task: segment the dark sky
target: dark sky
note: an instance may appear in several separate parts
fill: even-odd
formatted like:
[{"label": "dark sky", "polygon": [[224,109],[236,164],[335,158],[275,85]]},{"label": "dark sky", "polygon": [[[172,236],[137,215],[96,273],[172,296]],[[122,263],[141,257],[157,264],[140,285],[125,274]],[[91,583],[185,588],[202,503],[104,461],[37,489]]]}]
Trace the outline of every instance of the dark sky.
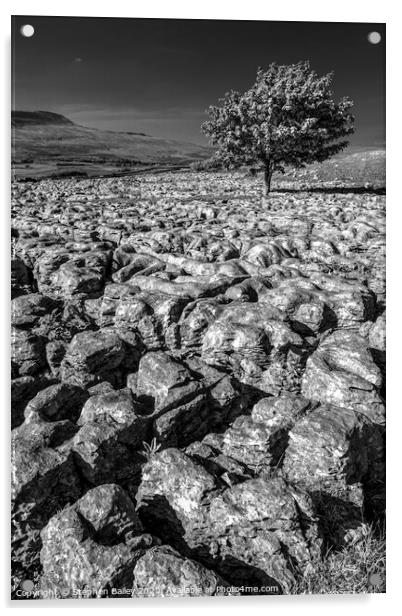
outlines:
[{"label": "dark sky", "polygon": [[[14,92],[13,109],[42,110],[60,112],[79,124],[106,129],[139,131],[158,136],[202,143],[206,143],[199,128],[209,104],[213,104],[229,89],[244,91],[253,83],[257,66],[267,67],[270,62],[289,63],[309,59],[313,69],[320,73],[335,71],[334,92],[336,97],[348,95],[355,101],[356,131],[351,143],[358,146],[377,146],[385,143],[385,24],[375,24],[190,20],[47,17],[13,17],[12,29]],[[24,24],[33,24],[36,33],[29,39],[20,35],[20,27]],[[372,30],[382,34],[382,41],[376,45],[369,43],[366,37]]]}]

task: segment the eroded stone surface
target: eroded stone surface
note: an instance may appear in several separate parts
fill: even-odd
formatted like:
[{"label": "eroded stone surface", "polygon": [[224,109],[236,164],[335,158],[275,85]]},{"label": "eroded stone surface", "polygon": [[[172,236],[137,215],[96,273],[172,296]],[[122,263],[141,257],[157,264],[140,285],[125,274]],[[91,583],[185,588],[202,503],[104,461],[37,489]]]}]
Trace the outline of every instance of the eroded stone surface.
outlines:
[{"label": "eroded stone surface", "polygon": [[[277,584],[282,591],[288,590],[293,580],[291,561],[287,556],[288,552],[300,568],[307,565],[313,557],[318,555],[321,543],[311,503],[306,492],[299,496],[280,478],[265,478],[253,479],[225,488],[198,463],[176,449],[168,449],[154,456],[144,467],[141,485],[137,494],[137,503],[141,518],[151,521],[155,534],[158,527],[162,539],[171,542],[185,553],[191,554],[206,564],[213,567],[234,584],[241,579],[258,584],[267,583]],[[307,518],[299,518],[299,506]],[[162,520],[169,520],[169,524],[162,525]],[[172,464],[177,471],[171,473]]]},{"label": "eroded stone surface", "polygon": [[[133,570],[137,561],[154,543],[152,536],[143,533],[143,528],[135,512],[133,504],[122,488],[113,484],[106,484],[90,490],[72,506],[63,510],[51,519],[41,534],[42,541],[41,560],[43,571],[41,587],[44,592],[51,593],[58,598],[101,598],[104,591],[113,588],[131,588],[133,584]],[[124,596],[131,596],[128,591]]]},{"label": "eroded stone surface", "polygon": [[370,193],[324,192],[273,192],[268,200],[261,200],[259,182],[241,173],[194,173],[187,171],[129,177],[47,180],[13,185],[12,334],[13,521],[13,555],[16,580],[42,577],[42,587],[58,594],[75,586],[84,597],[92,587],[98,596],[112,585],[127,585],[127,596],[139,596],[145,584],[152,596],[165,596],[168,586],[188,583],[203,589],[199,594],[217,594],[224,584],[278,586],[278,592],[291,592],[295,574],[313,566],[324,548],[356,539],[363,521],[382,516],[384,497],[385,349],[385,230],[384,197]]},{"label": "eroded stone surface", "polygon": [[70,444],[76,430],[75,425],[67,420],[63,421],[24,424],[13,431],[11,444],[12,480],[11,488],[12,504],[12,538],[13,566],[18,574],[32,575],[38,567],[40,544],[40,532],[51,516],[66,504],[73,502],[80,496],[83,488],[74,463]]},{"label": "eroded stone surface", "polygon": [[229,590],[229,584],[218,575],[197,562],[182,556],[169,546],[161,546],[149,549],[137,562],[134,569],[134,578],[133,597],[165,597],[208,596],[232,594],[238,594]]}]

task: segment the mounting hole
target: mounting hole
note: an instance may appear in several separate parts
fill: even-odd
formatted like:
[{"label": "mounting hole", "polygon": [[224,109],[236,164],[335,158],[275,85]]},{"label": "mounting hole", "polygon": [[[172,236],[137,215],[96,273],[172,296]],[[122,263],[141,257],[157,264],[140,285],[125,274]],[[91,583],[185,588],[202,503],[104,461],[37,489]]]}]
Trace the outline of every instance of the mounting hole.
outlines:
[{"label": "mounting hole", "polygon": [[380,33],[376,31],[372,31],[374,32],[370,32],[367,37],[369,42],[374,45],[380,43],[381,39],[382,38]]},{"label": "mounting hole", "polygon": [[29,24],[24,24],[20,29],[22,36],[27,37],[31,37],[33,36],[35,31],[33,26]]}]

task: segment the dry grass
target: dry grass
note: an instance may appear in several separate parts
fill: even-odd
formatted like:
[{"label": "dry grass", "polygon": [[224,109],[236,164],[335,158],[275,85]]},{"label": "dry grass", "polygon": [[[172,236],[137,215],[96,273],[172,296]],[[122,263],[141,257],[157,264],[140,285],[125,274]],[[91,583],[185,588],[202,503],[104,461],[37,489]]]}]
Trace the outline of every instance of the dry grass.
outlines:
[{"label": "dry grass", "polygon": [[370,593],[386,593],[386,566],[385,529],[372,526],[367,526],[362,538],[353,544],[346,547],[339,551],[333,551],[329,550],[321,562],[312,570],[303,576],[292,590],[292,594],[347,594]]}]

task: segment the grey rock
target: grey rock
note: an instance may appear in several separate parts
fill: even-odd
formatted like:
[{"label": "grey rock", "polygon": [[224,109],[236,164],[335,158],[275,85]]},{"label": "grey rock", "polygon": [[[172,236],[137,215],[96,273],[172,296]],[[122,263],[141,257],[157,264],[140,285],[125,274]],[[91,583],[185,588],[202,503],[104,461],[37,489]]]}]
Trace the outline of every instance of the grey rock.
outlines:
[{"label": "grey rock", "polygon": [[283,470],[286,476],[290,481],[307,489],[313,494],[321,510],[321,518],[332,542],[336,544],[342,544],[349,530],[361,526],[363,510],[366,504],[365,489],[369,488],[370,483],[374,483],[384,476],[384,449],[381,428],[372,422],[364,415],[351,410],[332,406],[322,406],[310,412],[296,423],[289,433],[289,443],[284,457]]},{"label": "grey rock", "polygon": [[46,348],[46,359],[52,373],[56,377],[60,377],[60,366],[63,359],[65,355],[68,344],[62,341],[58,341],[54,340],[47,343]]},{"label": "grey rock", "polygon": [[139,452],[142,446],[143,441],[147,441],[149,437],[151,419],[142,414],[142,408],[133,399],[131,393],[128,389],[124,390],[91,396],[84,406],[77,422],[81,427],[74,438],[72,446],[76,462],[86,479],[92,484],[96,485],[104,482],[130,480],[137,481],[143,460]]},{"label": "grey rock", "polygon": [[[142,481],[136,497],[141,519],[151,528],[159,529],[162,539],[188,553],[207,566],[211,566],[230,582],[235,583],[240,579],[258,585],[265,583],[277,584],[278,592],[287,591],[294,580],[287,554],[302,568],[318,555],[321,543],[319,538],[311,502],[307,494],[289,489],[282,479],[252,479],[223,490],[217,486],[216,480],[201,466],[177,450],[168,449],[153,456],[143,469]],[[300,508],[304,513],[303,523],[299,517]],[[162,520],[169,522],[161,527]],[[287,546],[284,553],[282,545]]]},{"label": "grey rock", "polygon": [[302,394],[309,399],[357,411],[364,414],[377,423],[384,424],[385,418],[384,402],[378,392],[378,388],[382,382],[381,372],[372,359],[363,338],[353,333],[337,332],[324,341],[308,359],[302,381]]},{"label": "grey rock", "polygon": [[113,379],[114,371],[120,366],[124,359],[124,347],[123,343],[119,337],[114,331],[105,329],[94,332],[90,331],[77,334],[73,339],[68,348],[64,359],[61,364],[61,379],[77,385],[87,387],[103,380]]},{"label": "grey rock", "polygon": [[11,307],[11,321],[13,325],[20,327],[32,327],[37,323],[39,319],[55,308],[57,304],[51,299],[39,293],[30,293],[32,294],[22,295],[12,300]]},{"label": "grey rock", "polygon": [[83,407],[77,423],[81,426],[91,422],[100,423],[106,422],[115,427],[124,429],[124,434],[119,437],[132,446],[140,445],[146,436],[150,420],[144,412],[144,407],[134,399],[130,390],[125,389],[92,395],[86,402]]},{"label": "grey rock", "polygon": [[288,443],[289,431],[305,412],[309,405],[309,401],[297,396],[288,395],[277,398],[263,398],[254,406],[251,415],[237,418],[229,429],[223,434],[222,453],[240,462],[257,474],[267,471],[281,463]]},{"label": "grey rock", "polygon": [[39,379],[32,376],[24,376],[11,380],[11,425],[12,429],[24,422],[24,410],[27,404],[38,392],[41,388],[48,384],[45,379]]},{"label": "grey rock", "polygon": [[[96,487],[88,492],[78,501],[51,518],[41,534],[43,545],[41,552],[41,562],[43,569],[40,588],[58,598],[101,598],[112,588],[131,588],[133,584],[133,570],[137,561],[154,542],[151,536],[143,533],[141,524],[136,516],[133,504],[126,493],[117,485],[107,484]],[[131,596],[128,591],[125,596]]]},{"label": "grey rock", "polygon": [[136,563],[134,570],[134,578],[133,597],[164,597],[209,596],[231,594],[239,594],[234,592],[226,591],[230,585],[219,576],[196,561],[186,558],[169,546],[162,546],[149,549]]},{"label": "grey rock", "polygon": [[63,506],[76,500],[81,494],[81,483],[75,467],[69,443],[77,429],[69,420],[51,423],[24,424],[13,431],[11,444],[12,482],[11,488],[12,502],[12,540],[13,566],[17,571],[21,569],[26,573],[35,571],[38,565],[40,545],[40,531],[52,515]]},{"label": "grey rock", "polygon": [[86,390],[74,385],[66,383],[54,384],[42,390],[27,404],[24,413],[26,423],[30,423],[40,421],[58,421],[67,419],[75,423],[78,418],[82,408],[88,396]]},{"label": "grey rock", "polygon": [[11,361],[17,372],[16,376],[34,375],[38,373],[46,367],[45,344],[42,338],[28,331],[14,327],[11,332]]},{"label": "grey rock", "polygon": [[24,294],[31,293],[32,289],[32,274],[30,270],[20,258],[16,257],[11,259],[11,298],[13,299],[19,296]]}]

